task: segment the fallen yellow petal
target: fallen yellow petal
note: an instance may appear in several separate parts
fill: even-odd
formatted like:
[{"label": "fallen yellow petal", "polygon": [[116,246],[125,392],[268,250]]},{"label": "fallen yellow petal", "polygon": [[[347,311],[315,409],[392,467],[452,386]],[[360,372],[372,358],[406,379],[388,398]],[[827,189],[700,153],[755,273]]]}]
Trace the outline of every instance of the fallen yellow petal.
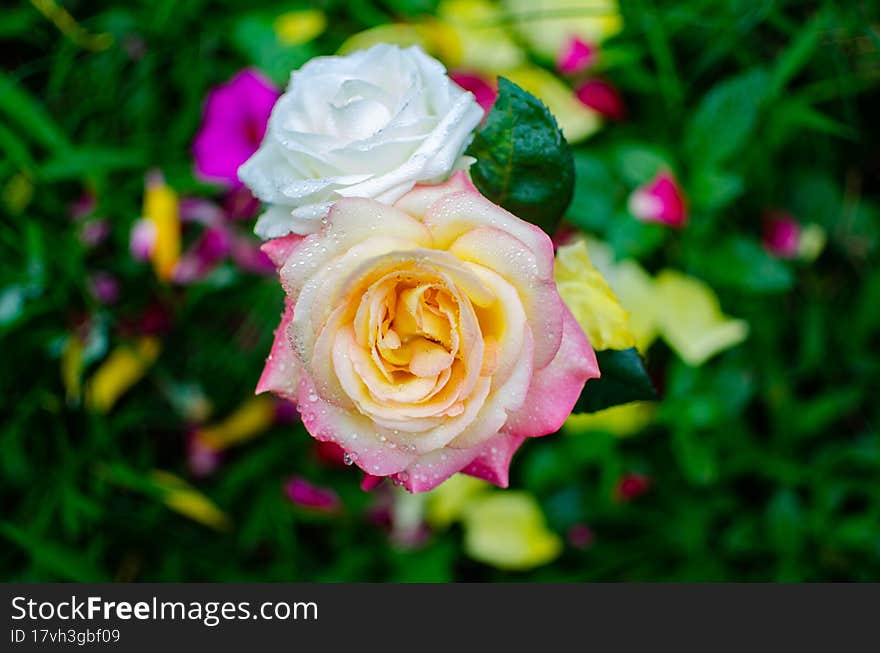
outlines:
[{"label": "fallen yellow petal", "polygon": [[182,479],[168,472],[160,470],[154,470],[151,476],[157,487],[162,493],[162,500],[171,509],[197,522],[217,530],[228,530],[231,526],[231,520],[211,500],[188,484]]},{"label": "fallen yellow petal", "polygon": [[326,15],[322,11],[315,9],[306,9],[286,12],[278,16],[274,22],[274,30],[279,41],[283,44],[289,46],[304,44],[311,41],[319,36],[325,31],[327,24]]},{"label": "fallen yellow petal", "polygon": [[554,268],[554,275],[560,295],[584,331],[594,349],[626,349],[635,346],[636,339],[629,325],[629,315],[620,304],[603,276],[593,265],[588,254],[586,244],[580,240],[558,248]]},{"label": "fallen yellow petal", "polygon": [[122,345],[114,349],[89,380],[86,389],[86,405],[93,410],[104,413],[108,412],[122,395],[141,378],[157,358],[160,351],[159,339],[151,336],[141,338],[132,345]]},{"label": "fallen yellow petal", "polygon": [[467,554],[473,558],[501,569],[516,570],[526,570],[551,562],[562,552],[562,542],[558,535],[547,529],[543,514],[534,497],[525,492],[497,491],[478,497],[468,504],[463,516],[464,536],[464,547]]},{"label": "fallen yellow petal", "polygon": [[463,474],[456,474],[427,494],[426,519],[432,527],[440,529],[444,528],[461,518],[469,503],[481,494],[490,490],[491,486],[488,482]]},{"label": "fallen yellow petal", "polygon": [[729,318],[722,313],[719,301],[712,288],[700,280],[673,270],[662,270],[655,279],[657,315],[661,335],[674,351],[689,365],[698,366],[714,355],[745,340],[749,329],[746,321]]},{"label": "fallen yellow petal", "polygon": [[588,238],[586,242],[590,258],[606,280],[621,304],[629,313],[628,326],[635,339],[635,346],[644,354],[658,336],[656,297],[653,278],[645,271],[637,261],[630,259],[615,262],[613,251],[606,244]]},{"label": "fallen yellow petal", "polygon": [[504,5],[513,21],[513,25],[519,34],[538,56],[549,62],[554,62],[571,38],[575,37],[588,44],[595,45],[618,33],[623,28],[623,20],[616,0],[504,0]]},{"label": "fallen yellow petal", "polygon": [[67,338],[64,348],[62,352],[60,361],[62,382],[63,383],[68,401],[75,402],[79,401],[81,393],[81,378],[83,366],[83,346],[80,338],[74,334],[70,334]]},{"label": "fallen yellow petal", "polygon": [[181,229],[179,217],[178,197],[175,191],[164,183],[160,176],[156,175],[147,181],[144,197],[143,217],[152,223],[155,228],[156,237],[155,246],[151,254],[151,259],[157,278],[164,281],[171,280],[181,253]]},{"label": "fallen yellow petal", "polygon": [[622,437],[628,436],[638,432],[651,423],[655,410],[655,405],[651,402],[633,402],[590,413],[573,414],[564,422],[563,431],[572,434],[579,434],[590,431],[601,431]]},{"label": "fallen yellow petal", "polygon": [[232,446],[251,439],[262,433],[275,421],[275,401],[267,395],[261,395],[245,400],[235,411],[222,421],[214,425],[203,427],[197,430],[195,434],[203,444],[215,450],[220,451]]},{"label": "fallen yellow petal", "polygon": [[458,61],[444,60],[449,66],[493,75],[499,74],[525,63],[527,55],[511,36],[503,21],[504,13],[496,4],[485,0],[444,0],[438,5],[437,14],[440,22],[453,32],[455,40],[458,44]]}]

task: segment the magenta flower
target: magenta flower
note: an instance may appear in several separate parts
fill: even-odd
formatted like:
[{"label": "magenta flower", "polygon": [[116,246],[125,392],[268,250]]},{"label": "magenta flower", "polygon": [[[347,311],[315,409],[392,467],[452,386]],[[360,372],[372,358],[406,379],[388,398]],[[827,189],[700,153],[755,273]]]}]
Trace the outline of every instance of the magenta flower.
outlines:
[{"label": "magenta flower", "polygon": [[688,217],[686,199],[674,175],[668,170],[660,170],[652,180],[636,189],[629,198],[628,207],[633,216],[644,222],[654,222],[675,228],[681,228],[686,225]]},{"label": "magenta flower", "polygon": [[214,473],[221,465],[223,458],[223,453],[208,444],[194,432],[187,436],[187,449],[186,453],[187,461],[187,465],[191,474],[196,477],[207,477]]},{"label": "magenta flower", "polygon": [[230,236],[223,226],[207,228],[193,247],[181,257],[174,269],[173,278],[174,282],[184,284],[193,282],[204,277],[220,262],[225,259],[230,250]]},{"label": "magenta flower", "polygon": [[144,219],[138,219],[133,226],[130,235],[130,241],[129,245],[132,256],[139,261],[149,261],[155,246],[157,236],[155,226],[151,221]]},{"label": "magenta flower", "polygon": [[205,180],[220,183],[232,189],[242,186],[237,174],[238,169],[258,148],[263,138],[271,112],[280,92],[256,70],[249,69],[240,72],[227,83],[214,88],[209,94],[206,100],[202,123],[193,145],[196,174]]},{"label": "magenta flower", "polygon": [[464,71],[450,72],[450,78],[459,86],[465,90],[470,91],[475,97],[478,103],[487,114],[490,111],[497,97],[497,91],[494,85],[478,74]]},{"label": "magenta flower", "polygon": [[618,501],[623,502],[630,501],[643,495],[649,491],[653,483],[652,478],[637,472],[627,472],[621,476],[615,489],[615,496]]},{"label": "magenta flower", "polygon": [[569,543],[573,548],[582,549],[588,548],[592,545],[594,538],[592,530],[586,524],[578,523],[571,526],[567,534],[567,538]]},{"label": "magenta flower", "polygon": [[291,502],[301,507],[328,514],[335,514],[341,511],[342,505],[338,495],[332,490],[314,485],[302,477],[294,476],[288,482],[285,487],[285,494]]},{"label": "magenta flower", "polygon": [[581,84],[575,92],[576,96],[581,103],[607,118],[615,121],[624,119],[626,115],[626,108],[618,91],[610,83],[597,79],[590,79]]},{"label": "magenta flower", "polygon": [[595,64],[597,57],[597,52],[596,48],[575,37],[572,37],[561,52],[556,62],[556,66],[559,72],[566,75],[573,75],[588,69]]},{"label": "magenta flower", "polygon": [[96,271],[88,278],[88,287],[91,294],[96,300],[105,305],[109,305],[114,303],[118,300],[120,293],[120,288],[118,280],[112,275],[106,272],[100,271]]},{"label": "magenta flower", "polygon": [[763,240],[764,247],[770,254],[779,258],[789,259],[797,257],[799,250],[801,226],[790,214],[781,212],[768,214],[764,219]]}]

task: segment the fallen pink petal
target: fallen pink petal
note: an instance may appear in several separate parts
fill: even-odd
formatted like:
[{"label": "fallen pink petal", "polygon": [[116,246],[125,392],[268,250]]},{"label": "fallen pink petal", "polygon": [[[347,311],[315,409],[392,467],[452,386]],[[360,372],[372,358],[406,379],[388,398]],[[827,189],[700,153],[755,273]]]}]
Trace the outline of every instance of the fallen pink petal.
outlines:
[{"label": "fallen pink petal", "polygon": [[294,476],[285,484],[285,494],[291,502],[301,507],[323,513],[332,514],[340,512],[342,505],[338,496],[333,490],[315,485],[300,476]]},{"label": "fallen pink petal", "polygon": [[628,207],[631,214],[641,221],[658,223],[673,228],[683,228],[688,222],[688,211],[685,196],[674,175],[669,170],[661,170],[652,180],[635,190],[631,195],[628,202]]},{"label": "fallen pink petal", "polygon": [[799,249],[801,230],[801,226],[789,213],[777,213],[768,214],[764,219],[763,238],[763,243],[766,250],[771,254],[779,258],[788,259],[797,257]]},{"label": "fallen pink petal", "polygon": [[497,91],[494,85],[484,77],[478,74],[464,71],[460,71],[450,73],[450,78],[459,86],[464,89],[473,93],[479,105],[488,113],[494,104],[497,98]]},{"label": "fallen pink petal", "polygon": [[576,37],[571,37],[560,54],[556,62],[557,70],[564,75],[573,75],[584,71],[595,65],[597,58],[597,52],[596,48]]},{"label": "fallen pink petal", "polygon": [[581,103],[597,112],[606,118],[617,121],[622,120],[626,117],[627,113],[626,107],[620,94],[614,86],[607,82],[599,79],[590,79],[578,86],[575,92],[576,96]]}]

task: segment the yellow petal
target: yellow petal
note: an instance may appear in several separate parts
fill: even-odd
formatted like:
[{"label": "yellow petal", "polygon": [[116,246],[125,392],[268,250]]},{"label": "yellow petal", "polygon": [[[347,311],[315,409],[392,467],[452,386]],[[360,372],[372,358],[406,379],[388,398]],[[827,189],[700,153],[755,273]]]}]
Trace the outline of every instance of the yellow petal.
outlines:
[{"label": "yellow petal", "polygon": [[729,318],[722,313],[718,298],[712,289],[700,280],[673,270],[663,270],[655,279],[655,304],[658,310],[658,319],[661,335],[675,352],[690,366],[699,366],[712,356],[723,350],[741,343],[748,335],[748,325],[745,321]]},{"label": "yellow petal", "polygon": [[587,238],[587,250],[592,261],[607,281],[613,292],[629,315],[628,326],[635,338],[636,347],[644,354],[656,338],[658,333],[656,299],[653,279],[641,266],[637,261],[631,259],[615,262],[613,251],[606,244]]},{"label": "yellow petal", "polygon": [[171,279],[180,256],[181,250],[181,231],[178,206],[178,198],[176,192],[164,183],[160,176],[156,176],[148,181],[145,191],[143,213],[145,218],[154,225],[156,234],[156,241],[151,257],[156,276],[163,281],[167,281]]},{"label": "yellow petal", "polygon": [[576,37],[585,42],[594,45],[616,34],[622,29],[623,21],[616,0],[504,0],[503,4],[514,19],[513,26],[535,53],[549,62],[555,61],[572,37]]},{"label": "yellow petal", "polygon": [[198,429],[197,435],[204,444],[218,451],[251,439],[262,433],[275,421],[275,401],[267,395],[260,395],[246,400],[230,415],[222,421],[216,424]]},{"label": "yellow petal", "polygon": [[318,37],[325,31],[327,23],[326,15],[322,11],[315,9],[307,9],[305,10],[289,11],[278,16],[274,22],[274,30],[279,41],[283,44],[289,46],[304,44]]},{"label": "yellow petal", "polygon": [[556,119],[561,130],[569,143],[576,143],[583,140],[595,132],[602,125],[599,114],[578,101],[572,90],[553,74],[542,68],[535,66],[527,65],[503,73],[504,76],[544,102]]},{"label": "yellow petal", "polygon": [[469,503],[473,501],[477,496],[490,490],[491,486],[488,482],[463,474],[456,474],[427,494],[426,518],[429,524],[438,529],[444,528],[461,518]]},{"label": "yellow petal", "polygon": [[524,63],[526,59],[525,53],[512,38],[503,21],[504,13],[496,4],[483,0],[445,0],[438,5],[437,14],[441,22],[455,33],[459,44],[459,60],[455,62],[447,61],[447,65],[494,75],[511,69]]},{"label": "yellow petal", "polygon": [[83,348],[81,340],[74,334],[70,334],[67,339],[61,355],[61,374],[63,383],[68,401],[75,402],[79,400],[81,392],[81,377],[83,366]]},{"label": "yellow petal", "polygon": [[170,473],[160,470],[153,470],[152,479],[161,493],[163,502],[171,509],[197,522],[218,530],[228,530],[231,526],[231,522],[227,515],[222,511],[207,497],[178,477]]},{"label": "yellow petal", "polygon": [[427,19],[419,23],[404,23],[380,25],[352,35],[339,47],[338,54],[345,55],[358,50],[367,49],[375,45],[383,43],[397,45],[402,47],[419,46],[429,54],[441,60],[447,67],[454,68],[460,64],[462,47],[458,32],[447,23],[433,19]]},{"label": "yellow petal", "polygon": [[98,368],[89,381],[86,390],[86,405],[93,410],[104,413],[109,411],[120,397],[143,376],[159,355],[160,345],[158,338],[149,336],[140,338],[133,346],[124,345],[117,347]]},{"label": "yellow petal", "polygon": [[566,433],[579,434],[590,431],[602,431],[621,437],[631,435],[643,429],[652,421],[656,406],[651,402],[632,402],[592,413],[572,414],[565,422],[563,429]]},{"label": "yellow petal", "polygon": [[554,269],[554,275],[560,295],[589,339],[592,346],[597,350],[612,349],[626,349],[634,346],[636,341],[634,334],[630,328],[628,315],[617,299],[602,275],[593,265],[588,254],[586,245],[582,240],[558,248]]},{"label": "yellow petal", "polygon": [[817,224],[810,224],[802,229],[798,246],[798,256],[805,261],[812,262],[820,255],[825,246],[827,237],[824,229]]},{"label": "yellow petal", "polygon": [[551,562],[562,552],[562,540],[546,527],[544,517],[535,499],[527,492],[497,491],[478,497],[468,504],[463,517],[465,552],[473,558],[501,569],[526,570]]},{"label": "yellow petal", "polygon": [[11,177],[4,187],[0,196],[3,204],[8,211],[13,214],[19,214],[29,205],[33,197],[35,188],[29,174],[23,172],[19,172]]}]

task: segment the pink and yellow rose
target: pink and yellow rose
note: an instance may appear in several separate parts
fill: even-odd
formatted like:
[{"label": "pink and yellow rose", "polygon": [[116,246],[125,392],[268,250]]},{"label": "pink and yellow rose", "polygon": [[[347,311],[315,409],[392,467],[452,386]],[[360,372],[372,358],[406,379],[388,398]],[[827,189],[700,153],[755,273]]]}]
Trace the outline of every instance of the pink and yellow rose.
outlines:
[{"label": "pink and yellow rose", "polygon": [[346,451],[346,459],[373,476],[389,477],[413,492],[429,490],[459,471],[507,486],[509,460],[525,439],[555,432],[569,415],[587,380],[599,376],[595,356],[586,336],[559,295],[553,276],[554,256],[550,239],[538,228],[519,219],[482,197],[462,172],[443,184],[417,186],[391,207],[370,199],[348,198],[335,203],[321,231],[307,236],[290,235],[265,243],[264,250],[277,263],[286,293],[286,308],[257,391],[270,391],[296,402],[307,430],[318,440],[335,442]]}]

